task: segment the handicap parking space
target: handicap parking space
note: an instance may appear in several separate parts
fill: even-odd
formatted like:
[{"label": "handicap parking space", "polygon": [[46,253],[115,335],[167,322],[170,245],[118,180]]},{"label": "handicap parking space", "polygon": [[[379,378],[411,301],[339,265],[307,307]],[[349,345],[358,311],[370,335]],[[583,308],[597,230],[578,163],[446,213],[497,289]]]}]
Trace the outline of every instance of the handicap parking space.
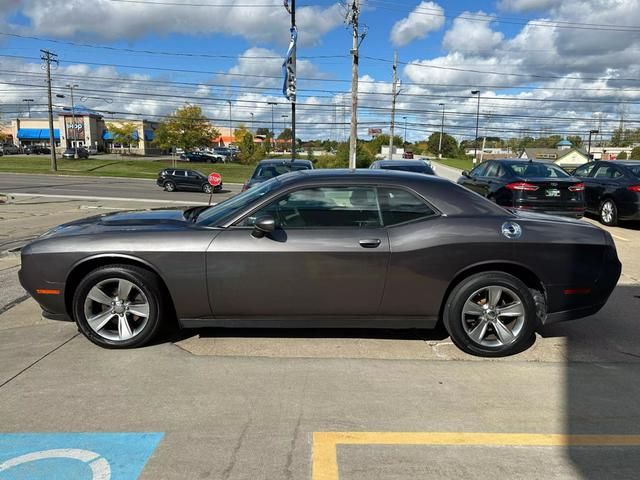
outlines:
[{"label": "handicap parking space", "polygon": [[138,478],[148,460],[163,437],[162,433],[20,433],[0,434],[0,478],[4,480],[22,480],[39,479],[62,480],[72,479],[77,480],[134,480]]}]

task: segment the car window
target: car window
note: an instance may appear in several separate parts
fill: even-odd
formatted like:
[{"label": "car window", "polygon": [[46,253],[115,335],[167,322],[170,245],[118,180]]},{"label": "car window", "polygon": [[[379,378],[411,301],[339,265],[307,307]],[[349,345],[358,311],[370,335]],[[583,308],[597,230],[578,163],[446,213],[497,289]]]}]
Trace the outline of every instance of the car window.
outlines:
[{"label": "car window", "polygon": [[382,187],[378,189],[378,197],[384,225],[391,226],[406,222],[427,218],[437,213],[422,200],[415,195],[403,189]]},{"label": "car window", "polygon": [[595,173],[594,178],[603,179],[614,179],[619,178],[623,176],[617,168],[613,166],[609,165],[602,165],[598,167]]},{"label": "car window", "polygon": [[200,175],[198,173],[194,172],[189,172],[188,170],[187,175],[187,177],[192,178],[200,178]]},{"label": "car window", "polygon": [[632,173],[634,175],[637,177],[640,177],[640,164],[639,166],[635,166],[629,167],[629,169]]},{"label": "car window", "polygon": [[253,178],[269,179],[287,173],[294,171],[305,170],[311,169],[309,165],[305,163],[300,163],[294,164],[289,163],[285,164],[277,164],[258,166],[253,174]]},{"label": "car window", "polygon": [[531,162],[524,162],[520,163],[516,163],[510,164],[510,166],[517,176],[525,178],[566,178],[570,176],[569,174],[559,167],[554,165]]},{"label": "car window", "polygon": [[586,164],[581,166],[576,169],[574,173],[574,176],[584,177],[588,177],[596,165],[595,163],[588,163]]},{"label": "car window", "polygon": [[274,216],[279,227],[286,228],[338,228],[342,227],[361,228],[381,227],[381,219],[375,189],[371,187],[349,186],[351,187],[322,187],[301,189],[290,193],[283,196],[238,223],[242,226],[252,226],[257,218],[266,215]]},{"label": "car window", "polygon": [[495,162],[491,162],[488,166],[484,174],[484,176],[491,177],[497,177],[498,175],[498,166]]},{"label": "car window", "polygon": [[470,172],[470,176],[478,177],[483,176],[488,166],[488,164],[486,163],[482,163],[484,164],[481,164],[475,168]]}]

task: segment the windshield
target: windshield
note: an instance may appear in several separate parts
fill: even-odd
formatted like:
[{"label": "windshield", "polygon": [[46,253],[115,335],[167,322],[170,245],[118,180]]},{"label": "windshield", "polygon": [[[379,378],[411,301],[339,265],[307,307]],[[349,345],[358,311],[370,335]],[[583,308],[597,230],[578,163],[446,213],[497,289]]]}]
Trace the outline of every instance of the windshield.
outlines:
[{"label": "windshield", "polygon": [[389,166],[383,166],[380,168],[387,170],[401,171],[430,174],[434,174],[432,170],[429,166],[425,165],[393,165]]},{"label": "windshield", "polygon": [[525,162],[521,163],[516,163],[508,164],[517,176],[525,178],[567,178],[571,176],[559,167],[551,165],[529,162]]},{"label": "windshield", "polygon": [[294,171],[306,170],[311,169],[309,165],[300,163],[296,164],[287,163],[285,164],[277,164],[258,166],[253,176],[253,178],[267,179],[276,177],[280,175]]},{"label": "windshield", "polygon": [[271,192],[279,183],[274,179],[263,183],[256,187],[245,191],[202,212],[197,218],[196,223],[205,226],[213,226],[218,225],[220,221],[241,211],[256,201],[263,196]]}]

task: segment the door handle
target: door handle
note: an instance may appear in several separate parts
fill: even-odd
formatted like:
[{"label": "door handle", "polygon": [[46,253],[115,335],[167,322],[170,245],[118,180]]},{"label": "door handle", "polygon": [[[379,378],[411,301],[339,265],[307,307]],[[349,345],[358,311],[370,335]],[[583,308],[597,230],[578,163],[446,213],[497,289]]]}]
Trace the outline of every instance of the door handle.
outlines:
[{"label": "door handle", "polygon": [[360,246],[364,248],[376,248],[381,244],[381,240],[379,239],[364,239],[359,241]]}]

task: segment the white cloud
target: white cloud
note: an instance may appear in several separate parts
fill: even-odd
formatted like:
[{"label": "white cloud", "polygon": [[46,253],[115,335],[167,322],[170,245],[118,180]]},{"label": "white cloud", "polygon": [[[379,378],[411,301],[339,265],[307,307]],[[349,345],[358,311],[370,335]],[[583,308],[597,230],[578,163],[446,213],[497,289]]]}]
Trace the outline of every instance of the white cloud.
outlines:
[{"label": "white cloud", "polygon": [[465,12],[454,20],[452,28],[446,32],[443,41],[443,46],[450,51],[456,51],[460,50],[469,53],[478,53],[484,51],[490,50],[502,42],[504,35],[500,32],[493,31],[490,27],[490,23],[470,20],[474,16],[487,16],[484,12],[480,11],[476,13]]},{"label": "white cloud", "polygon": [[539,11],[551,8],[560,4],[562,0],[500,0],[498,3],[498,8],[505,10],[522,12],[531,11]]},{"label": "white cloud", "polygon": [[[21,12],[32,24],[27,30],[43,35],[65,38],[83,36],[93,39],[97,38],[110,41],[138,39],[150,34],[165,34],[176,33],[192,35],[223,34],[242,37],[254,42],[270,42],[283,45],[288,43],[290,18],[283,7],[251,7],[246,4],[264,4],[264,0],[242,0],[241,6],[212,8],[191,6],[159,5],[114,2],[103,0],[50,0],[46,2],[39,0],[0,0],[14,7],[19,3]],[[327,7],[312,6],[298,7],[297,16],[300,32],[300,43],[307,46],[317,44],[326,33],[343,23],[343,15],[340,5],[336,3]],[[229,0],[210,0],[211,4],[229,5]]]},{"label": "white cloud", "polygon": [[404,46],[418,39],[424,39],[428,34],[441,28],[445,24],[444,8],[433,2],[422,1],[407,17],[395,23],[391,31],[390,37],[392,42],[395,46]]}]

